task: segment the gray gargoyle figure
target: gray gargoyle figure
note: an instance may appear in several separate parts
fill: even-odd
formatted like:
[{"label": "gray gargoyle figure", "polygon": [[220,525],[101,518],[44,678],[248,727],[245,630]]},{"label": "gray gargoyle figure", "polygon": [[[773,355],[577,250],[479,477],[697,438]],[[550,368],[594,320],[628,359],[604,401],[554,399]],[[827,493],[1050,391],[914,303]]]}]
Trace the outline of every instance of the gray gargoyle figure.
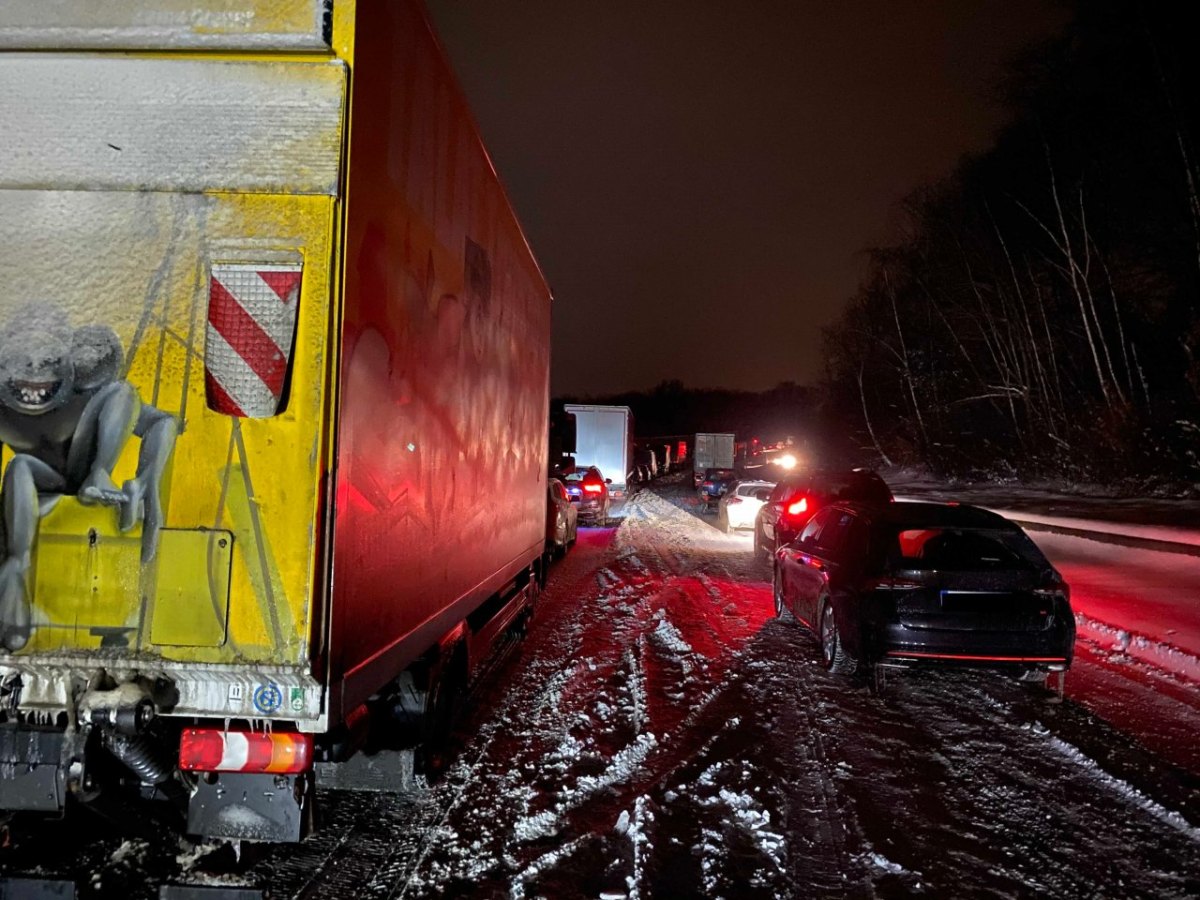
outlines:
[{"label": "gray gargoyle figure", "polygon": [[[4,512],[0,540],[0,649],[17,651],[27,643],[31,630],[31,609],[25,581],[40,519],[62,495],[75,495],[81,503],[117,507],[122,532],[143,521],[141,560],[146,564],[154,558],[163,515],[160,492],[162,473],[172,453],[178,429],[174,417],[142,402],[134,386],[120,377],[124,349],[116,333],[107,325],[72,326],[65,312],[53,304],[30,304],[0,325],[0,441],[15,453],[4,472],[0,498]],[[131,434],[141,439],[135,477],[118,489],[111,474]]]}]

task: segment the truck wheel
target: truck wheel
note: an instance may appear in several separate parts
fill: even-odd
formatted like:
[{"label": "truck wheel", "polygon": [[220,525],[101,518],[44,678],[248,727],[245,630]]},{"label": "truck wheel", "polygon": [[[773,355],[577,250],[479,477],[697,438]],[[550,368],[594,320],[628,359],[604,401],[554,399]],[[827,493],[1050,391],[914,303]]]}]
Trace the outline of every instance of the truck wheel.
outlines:
[{"label": "truck wheel", "polygon": [[461,654],[456,652],[433,680],[429,691],[421,737],[421,743],[414,760],[428,777],[436,778],[444,770],[451,756],[451,741],[453,725],[463,702],[465,689],[465,666],[461,661]]},{"label": "truck wheel", "polygon": [[455,651],[444,662],[419,664],[401,674],[399,681],[399,691],[393,703],[393,714],[408,742],[415,742],[414,767],[421,773],[434,777],[443,770],[449,757],[450,741],[454,719],[461,705],[465,682],[465,667],[461,652]]}]

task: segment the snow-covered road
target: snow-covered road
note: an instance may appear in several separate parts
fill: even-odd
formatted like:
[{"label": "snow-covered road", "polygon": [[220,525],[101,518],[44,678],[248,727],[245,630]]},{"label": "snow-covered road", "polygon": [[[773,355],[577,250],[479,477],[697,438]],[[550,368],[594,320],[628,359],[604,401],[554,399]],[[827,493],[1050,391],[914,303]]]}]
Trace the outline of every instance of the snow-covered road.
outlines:
[{"label": "snow-covered road", "polygon": [[[331,792],[322,795],[325,829],[298,850],[267,853],[230,882],[270,886],[274,895],[313,898],[486,897],[865,897],[922,894],[932,896],[1183,897],[1200,895],[1200,690],[1100,646],[1082,643],[1062,706],[1020,685],[984,675],[937,672],[902,677],[884,699],[821,668],[815,643],[799,626],[773,619],[768,566],[752,560],[749,535],[725,535],[695,513],[691,492],[669,484],[634,496],[620,529],[581,530],[578,546],[555,568],[523,649],[497,669],[461,726],[463,748],[441,783],[408,796]],[[102,896],[155,896],[157,881],[201,876],[187,849],[113,839],[67,846],[64,863],[86,884],[92,871]]]}]

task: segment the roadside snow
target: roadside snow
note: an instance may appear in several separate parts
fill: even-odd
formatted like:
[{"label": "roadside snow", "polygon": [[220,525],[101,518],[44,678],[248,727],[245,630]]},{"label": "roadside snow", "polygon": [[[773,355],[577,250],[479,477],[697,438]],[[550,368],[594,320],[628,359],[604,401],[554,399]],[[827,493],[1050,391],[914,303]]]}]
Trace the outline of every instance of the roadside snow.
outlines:
[{"label": "roadside snow", "polygon": [[1159,640],[1099,621],[1081,612],[1076,612],[1075,619],[1079,636],[1090,640],[1100,646],[1192,682],[1200,684],[1200,658],[1167,642]]}]

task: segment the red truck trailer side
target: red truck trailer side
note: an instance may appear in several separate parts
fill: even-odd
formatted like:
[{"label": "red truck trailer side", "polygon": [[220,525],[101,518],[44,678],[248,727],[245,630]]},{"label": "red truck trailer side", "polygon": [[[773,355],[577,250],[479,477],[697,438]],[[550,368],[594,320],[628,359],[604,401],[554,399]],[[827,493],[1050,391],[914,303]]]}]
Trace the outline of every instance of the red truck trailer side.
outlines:
[{"label": "red truck trailer side", "polygon": [[550,294],[505,196],[455,81],[418,3],[358,2],[353,71],[340,373],[335,461],[336,507],[332,548],[331,701],[334,712],[352,710],[436,644],[464,629],[467,616],[489,599],[528,582],[540,555],[544,535],[550,310]]}]

